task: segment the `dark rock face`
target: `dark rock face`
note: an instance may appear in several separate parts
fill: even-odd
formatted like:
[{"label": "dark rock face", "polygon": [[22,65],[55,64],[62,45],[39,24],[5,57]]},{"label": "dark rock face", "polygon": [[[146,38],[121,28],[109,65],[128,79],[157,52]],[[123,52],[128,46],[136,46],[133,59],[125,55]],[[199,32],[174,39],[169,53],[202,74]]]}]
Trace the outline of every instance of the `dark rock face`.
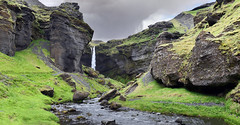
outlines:
[{"label": "dark rock face", "polygon": [[214,13],[216,14],[209,13],[207,16],[206,22],[207,21],[210,27],[211,26],[212,26],[217,23],[218,19],[219,21],[220,19],[224,14],[225,16],[225,13]]},{"label": "dark rock face", "polygon": [[172,33],[165,32],[161,34],[158,39],[159,41],[155,50],[155,54],[151,62],[151,68],[152,66],[151,73],[155,79],[161,82],[165,83],[165,85],[170,87],[177,86],[182,86],[178,81],[180,78],[180,74],[178,69],[179,69],[181,65],[182,59],[174,53],[172,51],[168,51],[172,48],[172,44],[165,46],[158,46],[162,44],[170,43],[177,39],[181,36],[179,33],[172,34]]},{"label": "dark rock face", "polygon": [[32,24],[35,19],[35,17],[32,12],[34,12],[31,9],[27,8],[21,8],[21,13],[17,14],[18,17],[16,21],[16,28],[15,30],[16,34],[15,39],[15,43],[16,49],[17,51],[25,49],[29,46],[32,40],[31,38],[32,32]]},{"label": "dark rock face", "polygon": [[183,34],[182,34],[178,32],[171,33],[169,32],[164,32],[160,34],[157,39],[158,41],[156,46],[163,44],[170,43],[173,41],[171,40],[175,40],[181,37]]},{"label": "dark rock face", "polygon": [[17,24],[14,24],[10,21],[14,21],[16,20],[16,16],[13,12],[13,15],[8,13],[12,11],[12,10],[7,7],[7,3],[3,3],[1,0],[0,9],[0,17],[3,19],[0,19],[1,24],[0,27],[0,52],[1,52],[7,55],[12,56],[15,54],[15,50],[16,50],[14,42],[15,36],[14,32],[15,30],[15,25]]},{"label": "dark rock face", "polygon": [[90,47],[88,45],[84,50],[81,60],[82,65],[89,67],[91,67],[92,53],[92,51]]},{"label": "dark rock face", "polygon": [[82,15],[79,11],[79,7],[77,4],[65,3],[60,6],[60,8],[63,8],[67,11],[65,12],[60,9],[53,12],[51,16],[51,31],[50,35],[51,47],[51,57],[55,59],[55,62],[58,67],[59,68],[64,71],[69,72],[80,72],[81,70],[81,65],[80,60],[83,53],[84,49],[86,46],[91,40],[93,34],[93,30],[85,23],[83,22]]},{"label": "dark rock face", "polygon": [[153,78],[160,82],[169,87],[178,87],[183,85],[181,83],[180,85],[178,81],[180,78],[180,73],[178,69],[181,67],[181,61],[182,63],[183,59],[171,51],[168,51],[172,48],[172,44],[168,45],[170,46],[158,46],[155,51],[155,54],[152,60],[151,65],[151,73],[153,76]]},{"label": "dark rock face", "polygon": [[192,52],[192,56],[190,60],[191,62],[191,66],[189,75],[189,79],[193,86],[209,86],[216,87],[225,86],[231,84],[237,84],[240,77],[240,64],[238,60],[233,56],[228,57],[228,56],[222,54],[222,53],[219,49],[220,44],[213,41],[207,40],[215,37],[209,33],[205,32],[203,32],[197,37],[195,46]]},{"label": "dark rock face", "polygon": [[[159,45],[155,50],[155,54],[151,63],[152,68],[151,69],[151,73],[155,79],[161,82],[166,86],[173,87],[179,87],[186,86],[192,88],[198,88],[200,91],[206,89],[213,89],[217,90],[218,89],[225,88],[228,86],[234,86],[237,84],[240,77],[240,66],[239,59],[235,56],[228,56],[223,54],[219,49],[220,43],[213,41],[209,40],[215,37],[209,33],[205,32],[201,32],[196,40],[195,46],[192,51],[191,57],[187,60],[172,51],[171,52],[172,44],[164,46]],[[184,62],[189,62],[183,67]]]},{"label": "dark rock face", "polygon": [[0,4],[1,11],[0,15],[1,19],[0,18],[1,25],[0,34],[0,50],[1,52],[10,56],[12,56],[14,55],[16,50],[22,50],[28,47],[31,41],[31,37],[32,33],[31,31],[32,27],[32,23],[35,19],[35,17],[32,12],[33,12],[29,7],[28,9],[27,5],[23,6],[24,4],[20,6],[9,4],[6,0],[5,2],[1,1]]},{"label": "dark rock face", "polygon": [[87,98],[89,95],[89,93],[87,92],[77,92],[79,91],[75,92],[73,96],[73,100],[74,102],[78,102],[83,100]]},{"label": "dark rock face", "polygon": [[[161,39],[161,42],[167,42],[178,38],[183,35],[178,32],[170,33],[166,31],[174,27],[173,23],[169,21],[164,21],[162,22],[158,22],[148,27],[150,28],[136,34],[132,35],[125,39],[119,40],[114,40],[110,41],[105,44],[102,44],[96,47],[96,51],[97,65],[96,69],[102,74],[109,77],[114,78],[114,76],[120,76],[126,79],[126,76],[130,76],[129,80],[133,78],[140,73],[146,72],[149,68],[150,63],[153,57],[153,53],[157,42],[157,46],[163,43],[158,43],[159,39]],[[173,19],[177,22],[187,30],[193,27],[193,16],[190,14],[181,13]],[[129,41],[133,42],[130,44],[124,44]],[[147,36],[149,40],[144,40]]]}]

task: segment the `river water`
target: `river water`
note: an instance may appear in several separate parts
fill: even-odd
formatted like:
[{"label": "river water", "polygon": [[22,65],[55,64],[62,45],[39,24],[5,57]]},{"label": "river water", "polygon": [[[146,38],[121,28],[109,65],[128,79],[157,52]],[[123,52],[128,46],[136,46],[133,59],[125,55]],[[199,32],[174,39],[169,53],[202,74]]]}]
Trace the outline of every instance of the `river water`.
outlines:
[{"label": "river water", "polygon": [[[153,113],[138,111],[136,110],[123,107],[121,108],[117,111],[110,110],[109,108],[101,106],[99,102],[98,103],[98,98],[94,98],[96,99],[86,100],[82,103],[79,104],[75,103],[67,103],[58,105],[54,105],[53,104],[52,109],[54,109],[53,113],[55,113],[60,119],[60,124],[63,125],[101,125],[102,121],[111,121],[115,120],[116,124],[121,125],[182,125],[180,124],[189,125],[228,125],[222,121],[224,120],[215,119],[201,118],[193,117],[189,117],[177,115],[167,116],[169,115],[163,115],[159,113]],[[70,112],[65,112],[68,111]]]}]

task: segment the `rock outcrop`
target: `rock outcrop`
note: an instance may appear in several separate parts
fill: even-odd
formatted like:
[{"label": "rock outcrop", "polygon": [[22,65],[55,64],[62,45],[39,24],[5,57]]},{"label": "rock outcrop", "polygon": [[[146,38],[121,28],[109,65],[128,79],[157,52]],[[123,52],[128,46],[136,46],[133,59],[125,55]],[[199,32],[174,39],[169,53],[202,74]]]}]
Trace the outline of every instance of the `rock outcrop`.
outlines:
[{"label": "rock outcrop", "polygon": [[30,44],[32,40],[37,39],[43,39],[51,41],[50,44],[50,53],[51,57],[55,59],[55,65],[60,69],[67,72],[81,72],[81,62],[80,62],[83,51],[88,43],[92,40],[93,30],[83,20],[83,16],[81,12],[79,12],[79,7],[77,3],[64,3],[57,7],[47,7],[42,4],[37,0],[28,0],[24,1],[20,0],[0,0],[0,21],[1,23],[0,28],[0,52],[12,56],[18,51],[26,49]]},{"label": "rock outcrop", "polygon": [[219,49],[220,45],[224,41],[218,41],[221,43],[218,43],[215,41],[208,40],[213,38],[215,37],[211,34],[207,32],[201,32],[197,38],[196,41],[195,46],[192,51],[192,55],[190,59],[191,66],[190,67],[189,75],[189,80],[192,85],[197,86],[202,86],[217,87],[229,85],[233,84],[233,86],[237,84],[239,79],[240,79],[240,63],[238,59],[234,56],[230,56],[222,54],[221,50]]},{"label": "rock outcrop", "polygon": [[[155,48],[154,56],[151,62],[151,73],[154,78],[166,86],[171,87],[186,87],[193,90],[197,90],[207,92],[223,92],[230,88],[230,89],[237,85],[240,78],[239,46],[239,42],[233,42],[238,40],[239,30],[235,29],[235,33],[231,33],[234,31],[234,27],[240,27],[236,25],[239,19],[235,17],[233,12],[224,10],[220,11],[214,10],[210,12],[207,7],[207,9],[201,11],[195,16],[194,20],[195,24],[195,28],[181,37],[179,35],[174,38],[172,34],[167,33],[163,33],[159,37],[156,49]],[[221,24],[228,19],[231,18],[234,24]],[[219,27],[223,28],[219,32],[214,29]],[[207,18],[203,18],[204,14]],[[205,30],[201,32],[200,30]],[[171,38],[167,37],[171,36]]]},{"label": "rock outcrop", "polygon": [[32,36],[31,30],[32,24],[35,19],[31,9],[30,9],[24,4],[19,3],[17,2],[13,3],[8,1],[9,0],[3,0],[1,1],[0,2],[0,23],[1,21],[0,30],[0,52],[1,52],[7,55],[12,56],[14,55],[16,50],[21,50],[27,48],[31,41],[31,34]]},{"label": "rock outcrop", "polygon": [[[58,67],[59,68],[64,71],[69,72],[80,72],[81,70],[81,65],[80,60],[84,50],[87,44],[91,41],[93,33],[93,30],[85,23],[83,21],[82,13],[79,12],[79,6],[75,3],[65,3],[60,5],[59,9],[54,11],[51,15],[51,30],[50,34],[51,48],[51,57],[55,59],[55,62]],[[67,10],[65,11],[61,10],[63,9]]]}]

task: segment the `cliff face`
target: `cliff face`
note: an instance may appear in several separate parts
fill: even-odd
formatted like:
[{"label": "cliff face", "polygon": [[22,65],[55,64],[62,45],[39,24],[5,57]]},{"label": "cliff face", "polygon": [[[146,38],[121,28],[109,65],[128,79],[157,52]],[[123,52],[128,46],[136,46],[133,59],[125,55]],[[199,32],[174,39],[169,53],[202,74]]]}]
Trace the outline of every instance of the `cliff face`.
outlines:
[{"label": "cliff face", "polygon": [[195,27],[184,35],[184,36],[176,40],[170,40],[170,43],[166,43],[162,42],[164,40],[158,40],[158,45],[155,50],[153,59],[151,63],[151,73],[155,79],[161,82],[165,85],[170,87],[174,87],[185,86],[192,89],[197,89],[201,91],[205,91],[214,90],[215,92],[220,91],[224,91],[229,87],[231,88],[237,85],[240,78],[240,57],[239,52],[240,48],[239,35],[239,20],[238,15],[239,11],[239,1],[231,2],[233,1],[228,1],[229,4],[220,6],[221,8],[216,6],[218,4],[215,4],[215,8],[213,6],[199,11],[194,19]]},{"label": "cliff face", "polygon": [[15,3],[3,0],[1,0],[0,3],[0,13],[1,11],[0,18],[1,23],[0,28],[0,50],[1,52],[10,56],[14,55],[16,50],[20,50],[24,49],[30,44],[31,40],[31,29],[33,20],[35,19],[31,9],[28,8],[25,4]]},{"label": "cliff face", "polygon": [[[126,78],[126,76],[133,77],[140,73],[146,72],[149,68],[150,63],[152,59],[154,50],[156,45],[157,41],[162,38],[161,34],[165,35],[167,39],[171,39],[171,37],[179,37],[188,30],[193,27],[194,23],[193,19],[194,17],[193,15],[187,12],[185,12],[180,14],[173,19],[169,21],[165,22],[159,22],[155,24],[149,26],[149,28],[131,36],[125,39],[108,41],[107,43],[98,45],[96,48],[97,67],[95,68],[101,73],[108,76],[113,78],[117,76],[121,76]],[[167,32],[170,34],[163,34]]]},{"label": "cliff face", "polygon": [[51,41],[50,44],[50,53],[51,57],[55,59],[55,65],[62,70],[68,72],[77,72],[81,71],[81,65],[80,61],[83,51],[87,44],[92,40],[93,30],[83,21],[83,17],[81,12],[79,12],[79,6],[75,3],[65,3],[57,7],[46,7],[37,0],[28,0],[24,1],[20,0],[0,0],[0,23],[1,21],[0,30],[0,52],[12,56],[15,54],[15,51],[24,50],[30,45],[32,40],[43,39]]},{"label": "cliff face", "polygon": [[59,9],[54,11],[51,15],[51,30],[50,34],[51,48],[51,57],[55,59],[55,62],[58,67],[62,70],[68,72],[77,72],[81,71],[81,65],[80,61],[83,51],[87,44],[91,41],[93,32],[93,30],[85,23],[83,21],[82,13],[79,12],[79,7],[77,4],[73,3],[67,3],[60,5]]}]

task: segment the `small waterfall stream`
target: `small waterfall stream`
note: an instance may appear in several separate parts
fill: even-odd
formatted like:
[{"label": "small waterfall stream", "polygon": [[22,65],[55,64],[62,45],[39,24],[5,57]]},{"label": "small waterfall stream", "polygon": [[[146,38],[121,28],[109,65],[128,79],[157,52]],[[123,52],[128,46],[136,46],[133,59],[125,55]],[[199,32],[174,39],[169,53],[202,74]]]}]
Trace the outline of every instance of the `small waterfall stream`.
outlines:
[{"label": "small waterfall stream", "polygon": [[96,59],[95,46],[94,46],[90,49],[92,50],[92,54],[91,67],[92,68],[95,70],[96,70]]}]

